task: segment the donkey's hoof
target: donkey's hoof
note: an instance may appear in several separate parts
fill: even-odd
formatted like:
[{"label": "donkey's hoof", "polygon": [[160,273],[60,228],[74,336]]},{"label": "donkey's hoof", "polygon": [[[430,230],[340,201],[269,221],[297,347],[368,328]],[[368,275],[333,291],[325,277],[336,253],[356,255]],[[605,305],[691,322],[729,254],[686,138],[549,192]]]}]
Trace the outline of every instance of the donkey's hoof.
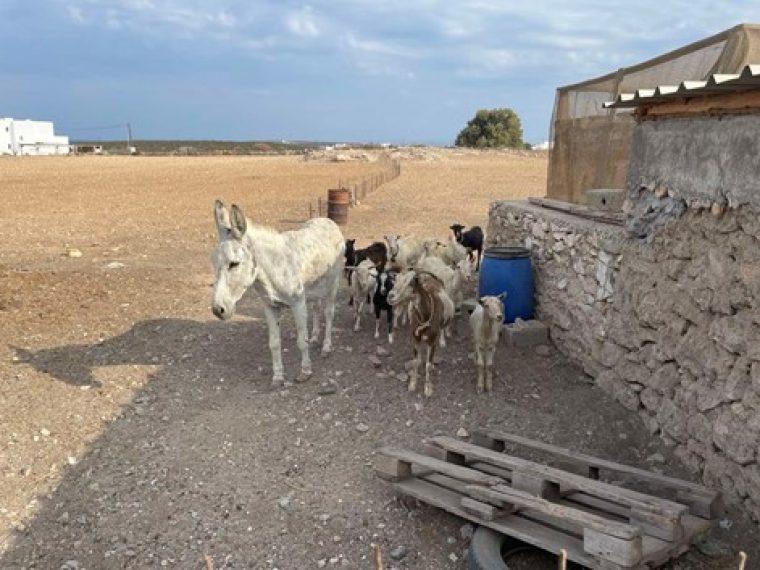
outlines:
[{"label": "donkey's hoof", "polygon": [[302,370],[299,374],[296,379],[296,382],[301,383],[305,382],[310,379],[313,373],[311,370]]},{"label": "donkey's hoof", "polygon": [[425,397],[431,397],[433,394],[433,389],[431,385],[427,384],[426,384],[424,388],[424,393]]},{"label": "donkey's hoof", "polygon": [[333,350],[332,346],[323,346],[321,351],[321,355],[324,357],[328,356],[329,354],[333,352]]},{"label": "donkey's hoof", "polygon": [[276,389],[284,387],[285,381],[284,377],[280,376],[276,376],[272,379],[271,386],[271,387]]}]

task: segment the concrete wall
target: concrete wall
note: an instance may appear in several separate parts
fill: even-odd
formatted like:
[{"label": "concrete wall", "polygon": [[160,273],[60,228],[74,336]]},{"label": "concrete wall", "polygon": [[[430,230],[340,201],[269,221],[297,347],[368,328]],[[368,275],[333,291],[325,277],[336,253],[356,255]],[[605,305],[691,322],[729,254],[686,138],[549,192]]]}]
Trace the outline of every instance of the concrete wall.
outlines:
[{"label": "concrete wall", "polygon": [[[659,434],[670,443],[687,466],[700,473],[707,484],[723,489],[730,502],[741,503],[760,521],[760,285],[760,211],[747,207],[717,211],[682,207],[681,214],[643,240],[620,227],[601,224],[519,202],[496,202],[490,207],[488,245],[523,243],[532,250],[536,278],[537,316],[549,325],[553,341],[562,351],[581,364],[597,383],[627,408],[638,412],[653,434]],[[655,197],[651,191],[641,193],[642,201]]]},{"label": "concrete wall", "polygon": [[0,154],[39,155],[70,154],[69,137],[55,135],[53,123],[48,121],[17,120],[9,119],[0,119]]}]

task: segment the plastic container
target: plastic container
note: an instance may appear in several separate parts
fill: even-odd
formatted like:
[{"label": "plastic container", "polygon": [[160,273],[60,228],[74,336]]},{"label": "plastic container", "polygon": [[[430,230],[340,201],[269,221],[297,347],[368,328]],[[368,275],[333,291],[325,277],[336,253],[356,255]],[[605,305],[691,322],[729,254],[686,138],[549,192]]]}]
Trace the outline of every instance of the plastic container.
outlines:
[{"label": "plastic container", "polygon": [[505,323],[513,323],[517,317],[527,321],[534,318],[534,283],[530,250],[520,246],[496,246],[485,250],[481,265],[478,286],[478,296],[498,295],[506,291],[507,295],[505,302]]}]

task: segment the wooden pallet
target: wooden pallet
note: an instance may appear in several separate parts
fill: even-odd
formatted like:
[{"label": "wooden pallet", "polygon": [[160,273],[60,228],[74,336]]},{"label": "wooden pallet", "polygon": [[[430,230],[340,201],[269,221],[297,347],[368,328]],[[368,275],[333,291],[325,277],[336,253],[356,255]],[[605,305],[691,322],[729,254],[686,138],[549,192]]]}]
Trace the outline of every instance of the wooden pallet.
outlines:
[{"label": "wooden pallet", "polygon": [[[586,455],[511,434],[484,430],[475,432],[469,443],[451,437],[435,437],[429,440],[430,448],[428,455],[387,446],[379,451],[375,469],[378,476],[393,483],[398,491],[481,525],[486,526],[556,554],[565,549],[569,559],[593,569],[608,570],[642,570],[657,567],[682,554],[721,516],[723,507],[719,493],[699,485]],[[569,464],[572,471],[504,453],[508,446],[519,446],[548,456],[549,461]],[[627,483],[603,482],[602,475],[613,474]],[[637,482],[648,486],[647,493],[632,488]]]}]

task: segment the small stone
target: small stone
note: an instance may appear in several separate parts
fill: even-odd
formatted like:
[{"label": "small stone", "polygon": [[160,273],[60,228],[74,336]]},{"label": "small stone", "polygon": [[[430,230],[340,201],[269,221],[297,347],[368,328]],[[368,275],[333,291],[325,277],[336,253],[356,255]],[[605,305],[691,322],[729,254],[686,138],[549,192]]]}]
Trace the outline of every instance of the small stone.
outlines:
[{"label": "small stone", "polygon": [[415,411],[419,412],[423,410],[424,409],[424,405],[423,404],[419,402],[415,402],[414,405]]},{"label": "small stone", "polygon": [[378,357],[374,355],[370,355],[368,358],[369,362],[371,363],[374,368],[379,368],[382,366],[382,362]]},{"label": "small stone", "polygon": [[628,439],[628,435],[624,433],[620,433],[618,436],[620,440],[626,440]]},{"label": "small stone", "polygon": [[68,248],[66,254],[69,258],[79,258],[83,256],[83,254],[79,249],[75,248]]},{"label": "small stone", "polygon": [[719,524],[720,528],[725,530],[729,530],[731,529],[733,525],[733,521],[729,519],[720,519]]},{"label": "small stone", "polygon": [[117,269],[125,267],[125,264],[117,261],[114,261],[109,263],[104,267],[107,269]]},{"label": "small stone", "polygon": [[451,561],[452,562],[456,563],[459,559],[457,555],[454,553],[450,553],[448,557]]},{"label": "small stone", "polygon": [[405,423],[406,427],[411,427],[413,424],[414,423],[413,420],[407,420]]},{"label": "small stone", "polygon": [[338,563],[340,559],[336,556],[329,558],[329,560],[330,564],[334,564],[333,565]]},{"label": "small stone", "polygon": [[67,460],[68,464],[73,466],[74,465],[77,463],[77,458],[73,456],[68,456]]},{"label": "small stone", "polygon": [[450,536],[448,537],[447,538],[447,544],[452,545],[457,543],[456,537]]},{"label": "small stone", "polygon": [[716,557],[724,555],[728,552],[728,548],[722,542],[708,538],[698,543],[697,548],[703,555],[710,557]]},{"label": "small stone", "polygon": [[318,568],[322,568],[326,567],[327,563],[327,559],[320,559],[317,563]]},{"label": "small stone", "polygon": [[323,383],[318,390],[318,395],[322,396],[335,394],[337,392],[337,388],[334,384],[330,383]]},{"label": "small stone", "polygon": [[362,422],[359,422],[355,427],[356,430],[362,433],[367,433],[365,432],[369,431],[369,426]]},{"label": "small stone", "polygon": [[79,570],[80,566],[80,563],[76,560],[67,560],[60,568],[60,570]]},{"label": "small stone", "polygon": [[460,536],[465,540],[471,540],[475,530],[472,524],[467,523],[460,528]]},{"label": "small stone", "polygon": [[51,433],[48,429],[44,428],[43,427],[40,431],[40,434],[46,437],[51,435]]},{"label": "small stone", "polygon": [[332,540],[333,540],[334,543],[337,543],[341,542],[342,538],[338,535],[334,535]]},{"label": "small stone", "polygon": [[407,382],[409,379],[409,375],[403,372],[397,374],[396,377],[400,382]]},{"label": "small stone", "polygon": [[330,515],[325,513],[326,514],[323,514],[319,515],[318,519],[322,522],[325,523],[330,519]]},{"label": "small stone", "polygon": [[465,428],[461,427],[460,427],[456,433],[457,437],[464,438],[465,438],[469,437],[469,433]]},{"label": "small stone", "polygon": [[655,453],[647,457],[647,462],[652,463],[662,463],[666,462],[664,456],[660,453]]},{"label": "small stone", "polygon": [[395,560],[400,560],[404,558],[407,554],[407,549],[402,544],[390,551],[390,557]]},{"label": "small stone", "polygon": [[549,356],[551,353],[551,349],[546,345],[537,345],[534,350],[537,355],[542,356]]},{"label": "small stone", "polygon": [[376,351],[377,355],[381,356],[385,356],[389,355],[389,351],[382,346],[377,346]]},{"label": "small stone", "polygon": [[287,509],[289,507],[292,496],[292,493],[282,497],[278,500],[278,506],[283,509]]}]

